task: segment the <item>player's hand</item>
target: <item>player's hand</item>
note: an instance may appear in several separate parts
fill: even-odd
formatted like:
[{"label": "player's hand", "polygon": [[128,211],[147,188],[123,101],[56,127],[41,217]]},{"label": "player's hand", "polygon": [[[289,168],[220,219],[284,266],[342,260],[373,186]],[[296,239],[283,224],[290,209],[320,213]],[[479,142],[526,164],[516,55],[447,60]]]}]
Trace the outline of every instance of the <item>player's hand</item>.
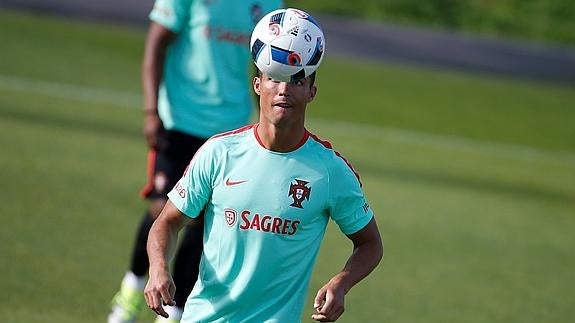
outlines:
[{"label": "player's hand", "polygon": [[344,304],[345,294],[345,288],[340,284],[332,280],[319,289],[314,300],[314,308],[317,312],[311,316],[313,320],[321,322],[335,322],[343,313],[345,308]]},{"label": "player's hand", "polygon": [[163,305],[167,305],[172,306],[176,305],[173,299],[176,289],[172,278],[166,270],[164,270],[158,273],[150,273],[150,277],[144,290],[144,294],[147,305],[151,309],[157,314],[166,318],[168,318],[168,314],[164,311]]},{"label": "player's hand", "polygon": [[164,131],[162,122],[157,114],[155,113],[146,112],[144,119],[143,131],[148,147],[152,149],[157,149],[160,144],[159,140],[160,136],[159,136],[162,131]]}]

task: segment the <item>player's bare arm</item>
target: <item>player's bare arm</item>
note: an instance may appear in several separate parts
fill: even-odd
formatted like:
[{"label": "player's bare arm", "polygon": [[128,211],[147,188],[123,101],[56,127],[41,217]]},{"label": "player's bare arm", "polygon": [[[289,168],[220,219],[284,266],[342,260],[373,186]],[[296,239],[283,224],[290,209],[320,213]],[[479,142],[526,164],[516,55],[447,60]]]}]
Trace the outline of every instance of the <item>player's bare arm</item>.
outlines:
[{"label": "player's bare arm", "polygon": [[159,132],[163,130],[163,126],[157,112],[158,90],[163,72],[165,53],[168,45],[175,35],[172,31],[155,22],[151,22],[148,32],[141,72],[142,85],[144,94],[144,124],[143,129],[144,135],[150,148],[156,148],[158,143],[157,137]]},{"label": "player's bare arm", "polygon": [[150,265],[148,282],[144,291],[145,299],[148,306],[159,315],[165,317],[169,316],[163,309],[162,305],[175,305],[173,298],[175,291],[175,286],[169,271],[169,261],[173,256],[177,242],[178,232],[190,221],[188,217],[183,214],[168,200],[160,215],[154,223],[150,231],[147,244],[147,249]]},{"label": "player's bare arm", "polygon": [[364,228],[348,237],[353,243],[353,250],[352,254],[341,271],[329,280],[317,293],[314,302],[314,306],[316,313],[312,315],[312,319],[321,322],[332,322],[338,319],[343,313],[345,308],[344,303],[345,296],[351,288],[368,275],[379,263],[383,256],[383,243],[374,217]]}]

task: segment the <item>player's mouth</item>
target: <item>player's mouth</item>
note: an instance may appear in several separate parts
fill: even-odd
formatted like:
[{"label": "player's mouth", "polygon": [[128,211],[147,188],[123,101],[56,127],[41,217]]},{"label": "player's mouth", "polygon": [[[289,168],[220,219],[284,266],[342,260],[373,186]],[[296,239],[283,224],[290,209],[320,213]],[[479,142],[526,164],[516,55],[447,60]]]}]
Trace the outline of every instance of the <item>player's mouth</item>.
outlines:
[{"label": "player's mouth", "polygon": [[290,104],[287,102],[275,102],[273,105],[273,106],[283,108],[291,108],[291,104]]}]

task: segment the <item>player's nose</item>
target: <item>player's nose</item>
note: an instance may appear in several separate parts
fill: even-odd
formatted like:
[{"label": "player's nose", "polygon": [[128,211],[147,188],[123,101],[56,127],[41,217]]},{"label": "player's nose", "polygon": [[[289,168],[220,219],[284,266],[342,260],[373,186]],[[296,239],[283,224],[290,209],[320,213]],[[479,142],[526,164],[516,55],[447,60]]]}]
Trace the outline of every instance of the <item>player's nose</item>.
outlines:
[{"label": "player's nose", "polygon": [[277,87],[278,94],[283,95],[288,95],[289,93],[291,83],[289,82],[278,82]]}]

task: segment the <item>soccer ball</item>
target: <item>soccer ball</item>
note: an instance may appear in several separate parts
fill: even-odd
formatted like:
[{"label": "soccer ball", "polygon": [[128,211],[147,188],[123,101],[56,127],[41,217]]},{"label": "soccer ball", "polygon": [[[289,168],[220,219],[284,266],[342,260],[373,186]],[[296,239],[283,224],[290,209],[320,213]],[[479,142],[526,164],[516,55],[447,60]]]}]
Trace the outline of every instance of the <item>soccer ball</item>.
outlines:
[{"label": "soccer ball", "polygon": [[323,58],[325,51],[325,41],[323,31],[315,19],[310,14],[298,9],[288,8],[275,10],[262,17],[255,27],[251,36],[250,45],[252,57],[259,70],[274,79],[279,81],[290,82],[305,78],[317,70]]}]

